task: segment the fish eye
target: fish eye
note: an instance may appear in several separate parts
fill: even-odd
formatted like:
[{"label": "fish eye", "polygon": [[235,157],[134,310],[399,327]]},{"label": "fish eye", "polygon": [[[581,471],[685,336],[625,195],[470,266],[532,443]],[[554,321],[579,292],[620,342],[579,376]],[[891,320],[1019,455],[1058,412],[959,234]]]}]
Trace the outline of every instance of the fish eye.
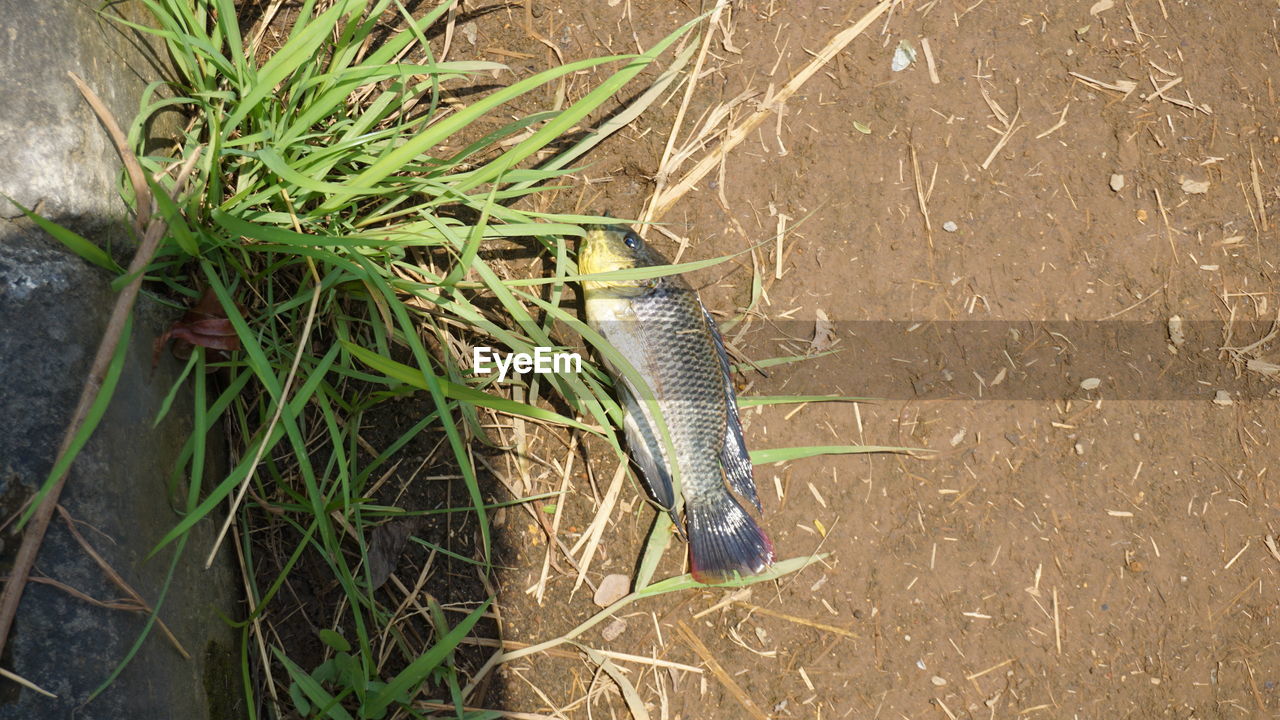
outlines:
[{"label": "fish eye", "polygon": [[640,243],[639,237],[633,234],[628,233],[624,238],[624,244],[631,249],[636,249]]}]

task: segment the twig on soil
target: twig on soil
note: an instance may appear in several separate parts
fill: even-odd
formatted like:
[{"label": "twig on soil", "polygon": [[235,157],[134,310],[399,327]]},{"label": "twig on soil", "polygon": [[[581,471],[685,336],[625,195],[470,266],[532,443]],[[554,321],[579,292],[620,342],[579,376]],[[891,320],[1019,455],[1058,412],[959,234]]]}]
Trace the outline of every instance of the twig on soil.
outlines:
[{"label": "twig on soil", "polygon": [[967,680],[972,681],[993,671],[1001,668],[1013,662],[1014,658],[1010,658],[976,673],[971,674],[965,677]]},{"label": "twig on soil", "polygon": [[1148,300],[1155,295],[1163,291],[1168,285],[1167,281],[1158,288],[1134,303],[1120,310],[1101,318],[1102,321],[1107,321],[1119,316],[1137,307]]},{"label": "twig on soil", "polygon": [[[164,219],[152,217],[146,224],[142,239],[125,275],[131,278],[117,297],[78,402],[55,459],[55,466],[66,454],[84,422],[104,383],[108,367],[117,350],[141,285],[145,270],[154,256],[168,227]],[[64,471],[54,482],[34,512],[15,557],[13,567],[0,596],[0,653],[2,653],[19,606],[22,594],[65,484],[67,475]],[[69,73],[93,108],[113,140],[126,166],[137,161],[128,146],[118,125],[100,99],[73,73]],[[183,189],[201,153],[198,147],[183,164],[169,197],[175,201]],[[149,203],[145,206],[139,201],[139,213],[149,213],[150,193],[142,194],[135,185],[135,196]],[[142,187],[148,187],[143,176]]]},{"label": "twig on soil", "polygon": [[1058,654],[1062,655],[1062,643],[1061,632],[1060,615],[1057,586],[1052,589],[1052,599],[1055,641],[1056,649]]},{"label": "twig on soil", "polygon": [[923,217],[929,241],[930,247],[933,247],[932,232],[932,228],[927,206],[927,202],[922,180],[920,173],[920,169],[916,149],[913,142],[909,141],[909,149],[913,172],[914,182],[919,209]]},{"label": "twig on soil", "polygon": [[[565,505],[566,495],[575,458],[574,450],[578,441],[575,434],[570,446],[566,462],[561,474],[561,480],[551,526],[549,531],[552,537],[558,538],[560,523]],[[553,542],[548,542],[539,581],[535,586],[535,598],[537,603],[540,607],[543,602],[553,554],[555,549]],[[578,567],[579,585],[585,577],[585,570]]]},{"label": "twig on soil", "polygon": [[1258,163],[1253,147],[1250,148],[1251,158],[1251,179],[1256,202],[1259,209],[1260,222],[1262,231],[1268,231],[1269,225],[1259,178]]},{"label": "twig on soil", "polygon": [[791,220],[790,216],[779,212],[777,215],[776,238],[775,261],[774,280],[778,280],[782,278],[783,273],[784,251],[784,239],[787,228],[787,221]]},{"label": "twig on soil", "polygon": [[768,716],[752,699],[720,664],[712,653],[706,646],[683,621],[677,621],[677,629],[687,643],[703,661],[712,673],[748,713],[757,720],[768,720]]},{"label": "twig on soil", "polygon": [[937,70],[934,57],[931,50],[931,46],[928,38],[921,38],[921,47],[925,56],[928,72],[930,77],[931,83],[936,85],[941,83]]},{"label": "twig on soil", "polygon": [[1130,80],[1119,80],[1114,83],[1108,83],[1073,71],[1067,74],[1097,88],[1119,93],[1126,97],[1136,89],[1137,83]]},{"label": "twig on soil", "polygon": [[1235,605],[1254,585],[1258,583],[1260,577],[1254,577],[1247,583],[1232,597],[1230,601],[1219,610],[1218,617],[1225,617]]},{"label": "twig on soil", "polygon": [[1164,92],[1180,84],[1185,79],[1182,77],[1177,77],[1162,86],[1158,85],[1152,76],[1148,74],[1149,80],[1155,89],[1153,93],[1147,96],[1146,102],[1151,102],[1157,99],[1169,100],[1164,96]]},{"label": "twig on soil", "polygon": [[766,615],[804,626],[854,639],[860,637],[855,633],[843,628],[816,622],[800,617],[783,613],[742,601],[734,601],[733,604],[746,608],[750,611]]},{"label": "twig on soil", "polygon": [[1012,118],[1008,120],[1006,130],[981,165],[983,170],[987,170],[997,154],[1002,150],[1009,140],[1023,125],[1016,124],[1020,114],[1020,108],[1018,108]]},{"label": "twig on soil", "polygon": [[1269,534],[1264,537],[1264,543],[1273,558],[1280,562],[1280,546],[1278,546],[1275,536]]},{"label": "twig on soil", "polygon": [[1157,206],[1162,218],[1165,229],[1166,236],[1171,250],[1171,256],[1175,258],[1177,253],[1173,237],[1173,232],[1169,220],[1168,215],[1158,188],[1152,188],[1157,200]]},{"label": "twig on soil", "polygon": [[[568,547],[564,543],[551,529],[543,513],[534,508],[528,503],[519,503],[543,531],[548,543],[553,543],[560,549],[563,556],[576,571],[577,565]],[[490,471],[508,491],[514,497],[521,497],[518,492],[501,472],[482,456],[476,456],[476,460]],[[568,574],[553,558],[550,562],[551,566],[561,573]],[[594,591],[597,586],[588,578],[585,582]]]},{"label": "twig on soil", "polygon": [[660,195],[656,194],[651,203],[652,211],[648,214],[655,219],[663,216],[672,206],[720,163],[722,157],[728,153],[750,135],[767,117],[778,109],[818,72],[889,8],[897,4],[898,0],[882,0],[853,25],[835,35],[813,60],[774,95],[765,99],[760,108],[743,122],[729,131],[720,145],[701,159],[678,183]]},{"label": "twig on soil", "polygon": [[1224,566],[1223,570],[1228,570],[1244,553],[1251,545],[1251,541],[1247,539],[1244,545]]},{"label": "twig on soil", "polygon": [[1043,139],[1059,129],[1065,125],[1065,118],[1070,106],[1070,102],[1068,102],[1061,114],[1058,121],[1054,125],[1043,132],[1037,135],[1035,139]]}]

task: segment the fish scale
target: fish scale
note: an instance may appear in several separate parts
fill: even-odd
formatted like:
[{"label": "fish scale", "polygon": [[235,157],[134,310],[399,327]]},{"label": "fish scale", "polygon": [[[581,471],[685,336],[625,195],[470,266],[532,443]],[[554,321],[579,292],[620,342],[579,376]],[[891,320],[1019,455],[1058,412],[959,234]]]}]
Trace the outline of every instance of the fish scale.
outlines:
[{"label": "fish scale", "polygon": [[677,275],[660,278],[652,291],[631,301],[635,320],[618,319],[602,327],[602,334],[649,380],[667,425],[689,501],[695,502],[709,491],[723,485],[718,457],[726,428],[726,418],[722,373],[704,320],[702,307],[695,295]]}]

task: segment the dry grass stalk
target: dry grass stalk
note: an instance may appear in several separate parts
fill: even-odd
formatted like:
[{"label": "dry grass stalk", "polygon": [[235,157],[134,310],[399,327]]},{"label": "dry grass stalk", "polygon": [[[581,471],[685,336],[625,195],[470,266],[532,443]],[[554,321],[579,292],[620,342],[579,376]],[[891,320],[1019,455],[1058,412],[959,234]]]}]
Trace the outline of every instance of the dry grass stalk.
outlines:
[{"label": "dry grass stalk", "polygon": [[47,697],[57,699],[57,695],[38,686],[32,682],[10,671],[0,668],[0,676],[10,680],[31,690]]},{"label": "dry grass stalk", "polygon": [[[142,597],[88,542],[78,530],[69,512],[59,504],[57,510],[64,521],[70,533],[81,547],[95,562],[113,583],[130,597],[135,607],[129,608],[150,615],[154,610]],[[191,656],[163,621],[157,616],[155,621],[157,625],[169,641],[185,659],[190,660]]]},{"label": "dry grass stalk", "polygon": [[941,82],[938,74],[933,54],[932,54],[930,42],[928,38],[921,38],[921,45],[926,61],[928,72],[930,77],[931,83],[937,85]]},{"label": "dry grass stalk", "polygon": [[1062,653],[1062,643],[1061,632],[1060,615],[1057,586],[1054,586],[1052,593],[1053,617],[1054,625],[1055,643],[1057,652],[1060,656]]},{"label": "dry grass stalk", "polygon": [[706,646],[683,621],[678,621],[677,629],[686,642],[703,661],[711,672],[752,717],[758,720],[769,720],[768,716],[741,687],[723,667]]},{"label": "dry grass stalk", "polygon": [[137,204],[134,226],[135,233],[139,236],[143,236],[155,210],[150,188],[141,165],[128,145],[126,135],[115,120],[114,116],[96,94],[82,79],[73,72],[67,72],[70,78],[85,98],[103,125],[114,145],[129,178],[131,187],[134,191]]},{"label": "dry grass stalk", "polygon": [[1043,139],[1059,129],[1065,125],[1065,119],[1070,106],[1069,101],[1060,115],[1058,120],[1054,125],[1043,132],[1037,135],[1035,139]]},{"label": "dry grass stalk", "polygon": [[919,210],[923,216],[929,239],[930,246],[932,247],[932,228],[927,206],[927,201],[925,191],[924,191],[916,149],[913,143],[909,142],[909,149],[913,172],[914,182]]},{"label": "dry grass stalk", "polygon": [[576,553],[586,545],[579,560],[578,577],[572,590],[577,590],[586,578],[586,574],[599,543],[612,515],[613,509],[621,490],[627,469],[626,462],[620,462],[608,489],[591,523],[578,542],[569,552]]},{"label": "dry grass stalk", "polygon": [[781,108],[810,78],[824,67],[871,24],[900,0],[882,0],[853,25],[835,35],[807,66],[797,74],[773,96],[766,98],[759,109],[739,125],[731,129],[718,147],[700,160],[677,184],[660,194],[655,193],[648,215],[654,219],[661,218],[671,207],[719,164],[722,158],[751,134],[771,114]]},{"label": "dry grass stalk", "polygon": [[1251,161],[1250,165],[1252,185],[1257,205],[1259,209],[1260,222],[1262,231],[1267,231],[1269,227],[1260,181],[1258,169],[1258,162],[1252,146],[1250,149],[1251,157]]},{"label": "dry grass stalk", "polygon": [[967,680],[972,681],[989,673],[1012,663],[1014,659],[1010,658],[976,673],[971,674],[965,677]]},{"label": "dry grass stalk", "polygon": [[1241,588],[1218,612],[1218,617],[1225,617],[1230,611],[1243,597],[1260,579],[1260,577],[1254,577]]},{"label": "dry grass stalk", "polygon": [[655,200],[660,197],[670,176],[679,166],[687,156],[680,158],[678,162],[670,163],[677,138],[690,102],[699,79],[712,38],[718,27],[723,34],[726,30],[718,21],[723,10],[728,4],[728,0],[718,0],[708,22],[708,30],[705,35],[683,96],[682,101],[672,125],[655,178],[655,189],[640,219],[642,226],[653,220]]},{"label": "dry grass stalk", "polygon": [[1023,125],[1018,125],[1017,122],[1020,116],[1020,108],[1018,108],[1012,118],[1005,121],[1006,128],[1004,132],[981,165],[983,170],[987,170],[997,154],[1003,149],[1010,139]]},{"label": "dry grass stalk", "polygon": [[1101,320],[1106,321],[1113,319],[1139,306],[1159,293],[1164,291],[1168,284],[1167,280],[1163,285],[1158,288],[1127,307],[1103,317]]},{"label": "dry grass stalk", "polygon": [[856,633],[843,628],[813,621],[800,617],[783,613],[741,601],[737,601],[733,604],[749,609],[750,611],[773,617],[804,626],[854,639],[859,637]]},{"label": "dry grass stalk", "polygon": [[[483,715],[493,715],[514,720],[559,720],[560,716],[521,712],[498,709],[491,709],[462,706],[465,712]],[[419,701],[414,703],[415,707],[424,710],[446,712],[455,712],[455,705],[428,701]]]},{"label": "dry grass stalk", "polygon": [[[549,533],[552,538],[559,538],[559,528],[570,478],[575,457],[573,450],[576,445],[576,435],[571,443],[566,463],[561,476],[560,486],[558,492],[559,499],[556,503]],[[553,551],[554,543],[548,542],[540,577],[536,587],[535,597],[539,607],[543,603]],[[578,568],[579,584],[585,577],[585,570]]]},{"label": "dry grass stalk", "polygon": [[1120,80],[1115,83],[1108,83],[1073,71],[1067,74],[1097,88],[1119,93],[1126,97],[1136,89],[1138,83],[1128,80]]},{"label": "dry grass stalk", "polygon": [[777,216],[775,260],[774,280],[782,279],[783,271],[784,247],[784,238],[787,228],[787,222],[792,219],[786,214],[779,212]]}]

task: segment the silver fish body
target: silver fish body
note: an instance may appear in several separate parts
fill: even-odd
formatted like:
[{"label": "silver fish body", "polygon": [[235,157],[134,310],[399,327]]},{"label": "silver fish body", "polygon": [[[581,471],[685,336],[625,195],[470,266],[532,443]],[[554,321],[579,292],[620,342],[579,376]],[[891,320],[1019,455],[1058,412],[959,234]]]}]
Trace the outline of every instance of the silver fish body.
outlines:
[{"label": "silver fish body", "polygon": [[[692,571],[699,581],[714,582],[762,572],[773,561],[772,543],[733,493],[760,509],[749,457],[744,444],[728,359],[717,327],[686,280],[676,274],[631,283],[587,284],[585,303],[588,321],[631,366],[639,377],[629,376],[612,363],[608,363],[625,410],[624,426],[631,454],[658,504],[672,512],[678,528],[686,524]],[[617,263],[601,262],[602,249],[590,244],[609,242],[614,252],[636,262],[635,267],[668,264],[664,258],[627,229],[614,226],[589,233],[582,263],[590,273]],[[684,519],[677,515],[672,468],[676,468],[684,507]]]}]

